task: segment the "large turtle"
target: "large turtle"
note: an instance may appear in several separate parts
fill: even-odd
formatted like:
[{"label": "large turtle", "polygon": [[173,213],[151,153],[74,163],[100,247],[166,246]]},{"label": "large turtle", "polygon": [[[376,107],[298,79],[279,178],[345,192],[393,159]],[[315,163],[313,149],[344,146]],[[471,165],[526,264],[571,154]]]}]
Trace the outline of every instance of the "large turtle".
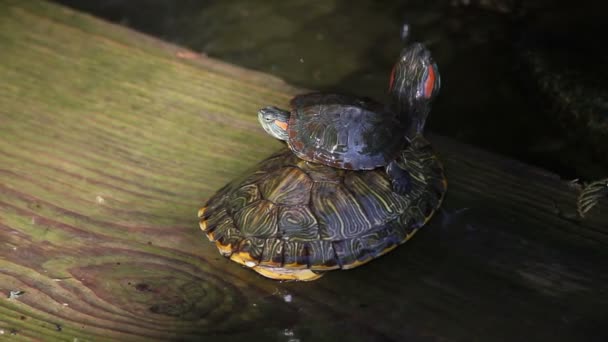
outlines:
[{"label": "large turtle", "polygon": [[199,210],[200,226],[210,240],[214,241],[221,254],[270,278],[288,280],[315,280],[328,270],[354,268],[388,252],[407,240],[427,222],[441,203],[447,186],[442,167],[431,147],[422,136],[417,136],[398,156],[395,163],[411,176],[410,189],[404,196],[393,192],[389,177],[383,169],[364,171],[345,170],[303,160],[286,148],[262,162],[253,170],[222,188]]},{"label": "large turtle", "polygon": [[404,49],[391,74],[389,89],[391,100],[390,105],[384,105],[368,98],[357,97],[343,94],[321,93],[313,93],[296,96],[291,102],[291,112],[274,107],[265,107],[259,111],[258,118],[264,129],[275,138],[286,141],[290,149],[299,157],[305,160],[347,170],[368,170],[384,166],[392,182],[393,190],[401,194],[408,194],[411,179],[410,175],[394,161],[401,150],[417,135],[421,134],[429,111],[431,102],[440,89],[440,78],[437,66],[432,59],[430,52],[421,43],[414,43]]}]

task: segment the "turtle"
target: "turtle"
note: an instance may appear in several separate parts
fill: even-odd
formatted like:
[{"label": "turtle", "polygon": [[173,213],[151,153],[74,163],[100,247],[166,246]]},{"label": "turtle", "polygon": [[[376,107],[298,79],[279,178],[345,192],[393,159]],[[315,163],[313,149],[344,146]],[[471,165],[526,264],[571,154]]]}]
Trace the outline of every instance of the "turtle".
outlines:
[{"label": "turtle", "polygon": [[258,119],[265,131],[277,139],[284,140],[292,151],[299,157],[305,160],[347,170],[368,170],[384,167],[391,180],[393,191],[404,195],[410,190],[411,176],[396,163],[396,158],[404,147],[416,136],[422,134],[432,101],[438,93],[440,86],[440,77],[437,65],[433,60],[429,50],[421,43],[414,43],[402,49],[399,60],[393,67],[388,88],[391,100],[388,106],[369,98],[346,94],[313,92],[296,96],[290,101],[291,110],[284,110],[270,105],[259,110]]},{"label": "turtle", "polygon": [[273,279],[309,281],[319,278],[327,271],[339,269],[350,269],[366,263],[388,252],[409,239],[428,221],[442,202],[447,186],[442,165],[428,142],[419,134],[398,154],[396,164],[411,175],[410,191],[403,195],[393,192],[389,175],[381,168],[369,170],[347,170],[307,161],[298,157],[286,147],[263,161],[241,177],[229,183],[212,196],[198,212],[200,227],[223,255],[238,263],[249,267],[262,275]]}]

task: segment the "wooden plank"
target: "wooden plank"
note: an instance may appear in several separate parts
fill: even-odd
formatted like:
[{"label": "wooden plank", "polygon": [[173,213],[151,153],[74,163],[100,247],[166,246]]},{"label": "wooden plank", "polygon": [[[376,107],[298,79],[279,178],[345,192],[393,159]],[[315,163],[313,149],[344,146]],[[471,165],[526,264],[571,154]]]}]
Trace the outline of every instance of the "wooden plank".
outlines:
[{"label": "wooden plank", "polygon": [[281,146],[258,127],[255,111],[264,104],[284,105],[298,90],[273,77],[231,66],[46,2],[5,0],[0,3],[0,264],[0,336],[19,341],[207,340],[352,341],[476,341],[599,341],[608,339],[603,323],[608,314],[608,251],[608,207],[605,202],[592,209],[584,221],[575,218],[577,190],[553,175],[438,136],[430,136],[445,163],[450,186],[443,211],[409,243],[366,266],[349,271],[331,273],[313,283],[282,283],[268,280],[221,257],[197,227],[196,209],[218,188]]}]

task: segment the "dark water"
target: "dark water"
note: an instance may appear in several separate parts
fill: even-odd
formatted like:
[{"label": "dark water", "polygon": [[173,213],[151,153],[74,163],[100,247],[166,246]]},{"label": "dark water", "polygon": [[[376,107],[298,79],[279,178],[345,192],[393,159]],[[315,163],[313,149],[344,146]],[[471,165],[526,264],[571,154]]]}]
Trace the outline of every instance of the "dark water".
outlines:
[{"label": "dark water", "polygon": [[[389,71],[400,49],[399,30],[405,19],[411,26],[411,37],[428,45],[433,53],[442,74],[442,90],[428,121],[429,130],[552,170],[567,178],[596,178],[608,175],[608,165],[591,153],[586,141],[584,128],[573,141],[564,130],[561,120],[536,83],[537,76],[530,72],[522,53],[547,36],[559,43],[550,46],[580,59],[581,52],[571,47],[573,41],[598,47],[597,54],[589,56],[590,60],[605,53],[606,45],[594,43],[594,34],[603,27],[601,13],[606,13],[607,6],[597,2],[578,2],[573,7],[571,1],[537,1],[521,2],[516,0],[376,1],[318,0],[221,1],[105,0],[90,1],[58,0],[56,1],[232,63],[274,74],[293,84],[310,89],[343,91],[385,100]],[[598,96],[606,95],[606,82],[591,83],[600,88]],[[584,75],[595,77],[595,72],[583,71]]]}]

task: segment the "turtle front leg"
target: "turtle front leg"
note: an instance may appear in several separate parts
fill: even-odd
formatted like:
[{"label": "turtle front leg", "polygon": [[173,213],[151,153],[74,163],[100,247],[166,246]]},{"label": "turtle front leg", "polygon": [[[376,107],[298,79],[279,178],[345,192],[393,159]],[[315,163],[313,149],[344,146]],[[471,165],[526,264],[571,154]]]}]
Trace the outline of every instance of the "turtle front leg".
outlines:
[{"label": "turtle front leg", "polygon": [[386,171],[391,181],[393,191],[400,195],[404,195],[408,193],[411,189],[412,185],[412,178],[409,172],[400,167],[395,159],[386,166]]}]

